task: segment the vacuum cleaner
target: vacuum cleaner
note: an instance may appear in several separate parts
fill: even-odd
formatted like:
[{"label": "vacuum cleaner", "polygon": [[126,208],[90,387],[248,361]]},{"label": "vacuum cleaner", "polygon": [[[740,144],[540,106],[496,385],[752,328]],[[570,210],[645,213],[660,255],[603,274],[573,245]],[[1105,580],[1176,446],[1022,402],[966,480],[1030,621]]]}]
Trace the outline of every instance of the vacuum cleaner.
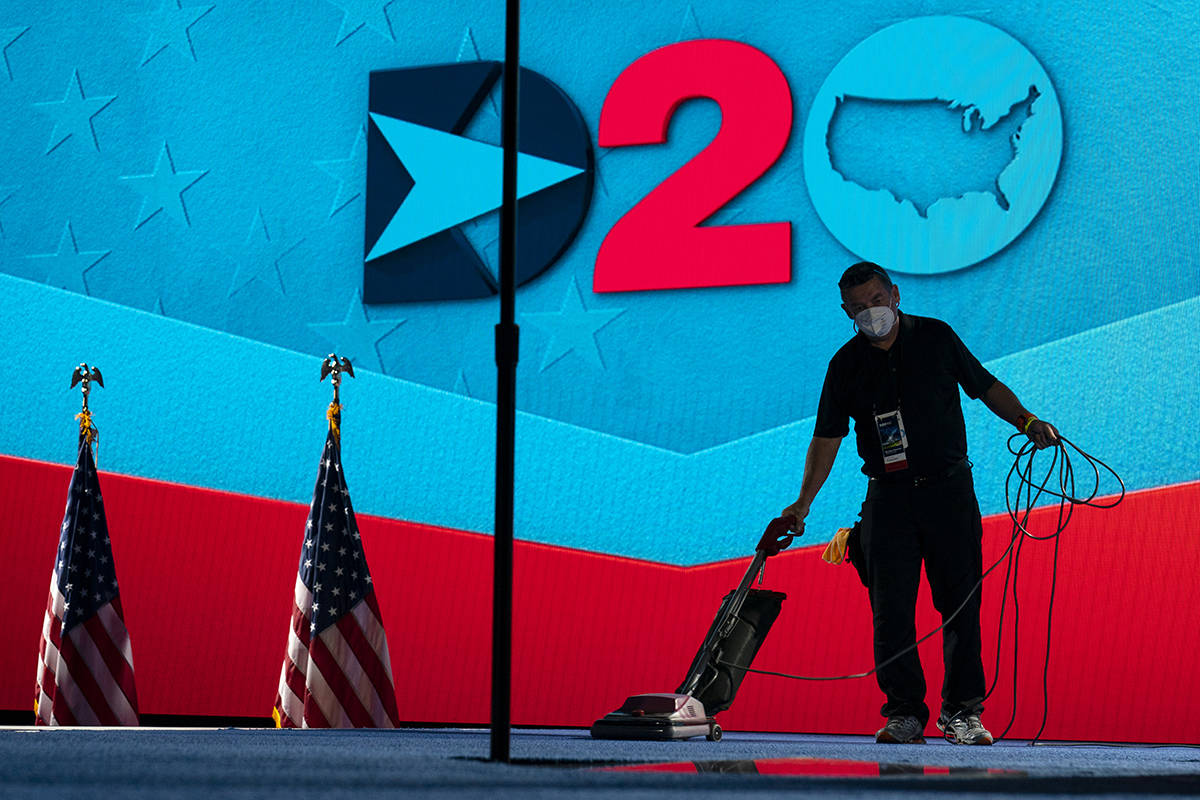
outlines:
[{"label": "vacuum cleaner", "polygon": [[650,693],[630,696],[618,709],[595,721],[590,730],[592,737],[602,739],[670,740],[704,736],[710,741],[720,741],[723,733],[714,715],[729,708],[749,667],[781,609],[784,593],[751,588],[755,576],[762,572],[766,558],[790,544],[789,519],[777,518],[769,524],[756,550],[755,556],[737,588],[726,595],[682,683],[673,693]]}]

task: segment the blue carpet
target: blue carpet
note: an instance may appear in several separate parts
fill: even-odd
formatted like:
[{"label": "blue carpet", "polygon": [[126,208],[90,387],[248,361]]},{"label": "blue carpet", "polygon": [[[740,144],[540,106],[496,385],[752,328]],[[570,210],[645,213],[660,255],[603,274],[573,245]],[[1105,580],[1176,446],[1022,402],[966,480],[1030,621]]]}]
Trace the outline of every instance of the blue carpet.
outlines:
[{"label": "blue carpet", "polygon": [[[864,737],[729,733],[722,742],[620,742],[592,740],[583,730],[518,730],[512,737],[513,764],[488,764],[489,734],[480,730],[308,731],[170,729],[102,730],[8,728],[0,730],[0,795],[6,798],[59,796],[157,798],[270,797],[291,793],[369,798],[391,796],[510,798],[567,797],[675,798],[750,793],[757,798],[793,796],[799,789],[832,798],[883,797],[902,792],[970,793],[973,797],[1126,796],[1184,796],[1200,794],[1200,749],[1184,747],[1139,747],[1088,745],[1038,745],[1004,742],[990,748],[965,748],[934,741],[924,746],[881,746]],[[890,765],[881,777],[815,777],[713,772],[698,774],[602,771],[595,768],[605,763],[698,762],[709,770],[753,769],[754,759],[848,759]],[[951,767],[949,775],[903,774],[904,767]],[[981,769],[1004,770],[1008,773],[989,777]]]}]

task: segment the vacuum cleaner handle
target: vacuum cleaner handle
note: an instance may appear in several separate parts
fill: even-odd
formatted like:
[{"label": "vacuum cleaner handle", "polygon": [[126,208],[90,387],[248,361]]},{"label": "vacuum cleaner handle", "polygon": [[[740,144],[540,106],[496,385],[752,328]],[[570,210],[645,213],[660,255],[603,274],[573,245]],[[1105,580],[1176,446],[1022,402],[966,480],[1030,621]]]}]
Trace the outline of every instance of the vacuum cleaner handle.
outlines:
[{"label": "vacuum cleaner handle", "polygon": [[755,555],[736,590],[725,599],[706,635],[703,643],[695,656],[684,681],[677,690],[677,694],[691,694],[698,684],[706,667],[715,657],[718,646],[732,630],[755,578],[761,572],[768,557],[776,554],[790,545],[794,536],[790,529],[793,520],[786,517],[777,517],[770,522],[756,547]]},{"label": "vacuum cleaner handle", "polygon": [[792,518],[780,516],[770,521],[756,548],[758,552],[764,552],[768,556],[775,555],[790,546],[795,535],[791,530]]},{"label": "vacuum cleaner handle", "polygon": [[731,632],[755,578],[763,568],[767,555],[765,551],[759,548],[736,590],[725,599],[706,635],[703,643],[695,656],[684,681],[677,690],[677,694],[691,694],[698,684],[706,667],[714,657],[720,642]]}]

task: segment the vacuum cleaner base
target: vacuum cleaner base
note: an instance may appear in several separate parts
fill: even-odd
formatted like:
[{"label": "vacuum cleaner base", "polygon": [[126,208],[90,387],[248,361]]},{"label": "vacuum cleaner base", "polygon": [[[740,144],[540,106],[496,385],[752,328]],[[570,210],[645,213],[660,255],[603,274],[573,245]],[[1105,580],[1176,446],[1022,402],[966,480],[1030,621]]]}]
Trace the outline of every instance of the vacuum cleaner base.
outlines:
[{"label": "vacuum cleaner base", "polygon": [[[767,547],[762,542],[737,588],[726,595],[688,671],[687,676],[674,693],[643,694],[630,696],[620,708],[596,721],[591,728],[591,737],[603,739],[686,739],[702,735],[711,741],[721,741],[722,732],[712,715],[729,708],[746,672],[780,610],[785,594],[751,588],[755,576],[760,575],[767,556]],[[772,521],[763,537],[763,542],[780,541],[779,534],[787,520],[782,517]]]},{"label": "vacuum cleaner base", "polygon": [[670,740],[704,736],[711,741],[719,741],[722,736],[721,728],[712,717],[707,716],[702,703],[691,695],[667,693],[652,693],[630,696],[619,709],[594,722],[591,728],[592,738],[604,739]]}]

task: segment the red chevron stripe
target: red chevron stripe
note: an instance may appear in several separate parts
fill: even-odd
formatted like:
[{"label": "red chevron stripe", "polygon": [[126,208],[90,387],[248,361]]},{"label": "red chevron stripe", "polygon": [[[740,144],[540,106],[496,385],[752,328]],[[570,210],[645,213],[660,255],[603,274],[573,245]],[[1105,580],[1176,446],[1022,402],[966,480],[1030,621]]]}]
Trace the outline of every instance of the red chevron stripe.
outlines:
[{"label": "red chevron stripe", "polygon": [[[296,555],[308,507],[104,473],[105,504],[120,572],[127,623],[138,639],[138,691],[143,713],[262,716],[276,693],[296,574]],[[1179,621],[1200,618],[1200,539],[1192,534],[1200,518],[1200,482],[1134,492],[1114,511],[1078,509],[1062,542],[1051,661],[1049,739],[1089,739],[1101,728],[1114,740],[1200,743],[1200,736],[1180,709],[1200,708],[1200,686],[1188,681],[1145,681],[1146,674],[1189,675],[1200,653],[1200,629]],[[746,568],[744,559],[685,568],[525,542],[516,543],[513,720],[520,724],[585,725],[618,705],[628,693],[674,689],[723,596]],[[371,556],[377,604],[388,626],[400,719],[445,723],[486,723],[490,631],[491,537],[359,514],[359,525]],[[0,641],[0,708],[28,709],[29,668],[41,634],[46,568],[52,564],[69,468],[0,456],[0,501],[11,513],[10,535],[0,537],[0,577],[11,622]],[[768,563],[766,586],[790,594],[755,666],[814,674],[854,672],[870,666],[870,621],[864,592],[850,568],[826,566],[817,556],[820,547],[788,550]],[[871,680],[814,686],[751,674],[722,722],[725,728],[860,733],[878,728],[879,693]],[[1015,736],[1031,736],[1041,722],[1041,650],[1049,585],[1049,548],[1030,543],[1021,571],[1022,624]],[[990,678],[1001,579],[985,586],[983,629]],[[920,649],[932,699],[940,692],[940,645],[936,636]],[[1004,517],[985,519],[985,558],[995,558],[1008,540]],[[1011,679],[1007,666],[986,716],[1007,720]],[[938,621],[923,588],[917,630],[930,630]],[[1126,696],[1136,686],[1137,703],[1096,704],[1095,697]],[[187,680],[175,670],[179,653],[190,654]],[[206,614],[194,615],[189,602],[206,597]],[[1002,665],[1011,659],[1011,638],[1001,653]],[[749,531],[747,549],[760,531]]]}]

